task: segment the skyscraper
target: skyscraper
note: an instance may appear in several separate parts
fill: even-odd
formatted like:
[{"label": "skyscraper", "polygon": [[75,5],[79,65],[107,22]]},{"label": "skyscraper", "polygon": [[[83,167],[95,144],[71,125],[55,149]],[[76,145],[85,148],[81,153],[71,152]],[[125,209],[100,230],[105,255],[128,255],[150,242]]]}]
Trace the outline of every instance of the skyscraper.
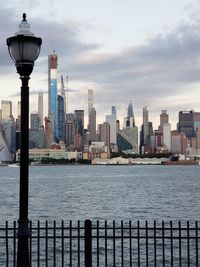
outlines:
[{"label": "skyscraper", "polygon": [[54,50],[54,52],[48,56],[48,115],[50,119],[51,117],[52,123],[52,130],[54,141],[56,138],[57,118],[57,65],[58,57]]},{"label": "skyscraper", "polygon": [[117,129],[116,123],[117,117],[116,107],[114,106],[112,106],[111,111],[111,115],[106,115],[106,123],[107,121],[110,125],[110,143],[115,144],[117,143],[117,133],[116,129]]},{"label": "skyscraper", "polygon": [[64,101],[63,96],[59,95],[57,97],[57,101],[58,113],[57,111],[58,116],[57,121],[58,121],[57,128],[57,140],[59,141],[64,140],[64,126],[65,120],[64,105]]},{"label": "skyscraper", "polygon": [[146,105],[143,109],[143,144],[146,145],[147,145],[147,138],[149,134],[149,125],[148,121],[149,123],[148,112]]},{"label": "skyscraper", "polygon": [[83,136],[84,130],[84,110],[75,110],[75,120],[78,126],[78,133],[82,136]]},{"label": "skyscraper", "polygon": [[40,126],[40,118],[38,113],[31,113],[31,125],[30,126],[32,127],[29,127],[33,130],[39,130]]},{"label": "skyscraper", "polygon": [[167,110],[162,110],[160,116],[160,125],[158,129],[159,129],[159,131],[163,132],[163,124],[165,123],[169,123],[169,115],[167,114]]},{"label": "skyscraper", "polygon": [[200,128],[200,112],[196,112],[192,110],[190,111],[180,111],[179,114],[178,131],[184,133],[185,133],[186,137],[190,139],[196,136],[196,132],[197,128]]},{"label": "skyscraper", "polygon": [[99,141],[104,142],[105,145],[108,146],[110,145],[110,126],[108,122],[104,122],[103,124],[99,124],[98,127],[99,137]]},{"label": "skyscraper", "polygon": [[65,128],[65,140],[66,146],[70,146],[74,147],[75,141],[75,137],[78,133],[78,126],[75,119],[75,114],[71,113],[67,113],[66,115]]},{"label": "skyscraper", "polygon": [[89,116],[91,111],[93,107],[93,89],[88,89],[88,118]]},{"label": "skyscraper", "polygon": [[1,117],[2,115],[2,120],[9,120],[12,116],[12,103],[11,101],[3,100],[1,102],[1,108],[2,112]]},{"label": "skyscraper", "polygon": [[92,89],[88,89],[88,127],[87,128],[90,133],[90,127],[91,129],[90,124],[90,114],[93,108],[93,90]]},{"label": "skyscraper", "polygon": [[185,134],[184,133],[180,133],[177,131],[172,131],[171,134],[171,139],[172,137],[171,144],[171,152],[175,154],[185,154],[186,152],[187,142],[187,138]]},{"label": "skyscraper", "polygon": [[43,94],[41,91],[38,95],[38,114],[40,122],[40,124],[39,122],[41,128],[43,125]]},{"label": "skyscraper", "polygon": [[51,121],[49,117],[45,117],[44,122],[45,120],[45,131],[46,147],[49,148],[50,148],[52,141],[52,125]]},{"label": "skyscraper", "polygon": [[128,106],[127,117],[124,118],[124,126],[122,130],[118,130],[117,137],[117,141],[118,149],[121,151],[128,151],[131,153],[138,153],[138,129],[135,125],[135,120],[134,118],[133,107],[131,100]]},{"label": "skyscraper", "polygon": [[124,128],[126,129],[128,127],[134,127],[135,125],[135,121],[132,102],[131,100],[128,106],[127,115],[128,116],[124,118]]},{"label": "skyscraper", "polygon": [[127,115],[129,118],[132,118],[132,122],[131,125],[132,123],[131,127],[134,127],[135,125],[135,121],[133,109],[132,101],[131,100],[128,106],[128,110]]},{"label": "skyscraper", "polygon": [[88,129],[90,133],[90,141],[96,141],[96,111],[94,107],[93,107],[90,112],[89,117],[89,129]]},{"label": "skyscraper", "polygon": [[140,153],[150,152],[152,149],[152,144],[151,137],[153,133],[153,127],[152,122],[149,122],[149,118],[148,113],[149,115],[146,105],[143,109],[143,123],[141,128],[140,137]]},{"label": "skyscraper", "polygon": [[164,147],[166,147],[168,151],[171,151],[171,124],[167,123],[163,123],[162,127],[163,131],[163,143]]},{"label": "skyscraper", "polygon": [[[66,114],[66,100],[65,87],[63,77],[61,74],[61,95],[63,99],[63,102],[64,114]],[[68,80],[68,77],[67,78]]]}]

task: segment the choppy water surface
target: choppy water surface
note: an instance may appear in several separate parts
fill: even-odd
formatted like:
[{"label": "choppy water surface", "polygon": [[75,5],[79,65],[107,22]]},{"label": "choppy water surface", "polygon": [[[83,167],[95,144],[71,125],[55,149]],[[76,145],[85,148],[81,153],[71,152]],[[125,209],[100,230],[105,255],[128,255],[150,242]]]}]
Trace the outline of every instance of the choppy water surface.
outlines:
[{"label": "choppy water surface", "polygon": [[[71,165],[67,166],[34,166],[30,167],[29,214],[29,219],[34,220],[82,220],[86,219],[129,220],[200,220],[200,166],[98,166],[82,165],[74,166]],[[18,216],[19,180],[19,168],[0,167],[0,222],[17,220]]]}]

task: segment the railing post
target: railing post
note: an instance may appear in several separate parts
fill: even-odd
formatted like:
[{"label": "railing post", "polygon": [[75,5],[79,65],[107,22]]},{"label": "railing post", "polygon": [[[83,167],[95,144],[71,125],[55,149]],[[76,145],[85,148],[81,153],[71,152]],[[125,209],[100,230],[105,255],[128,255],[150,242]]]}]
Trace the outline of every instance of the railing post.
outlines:
[{"label": "railing post", "polygon": [[91,220],[85,220],[85,267],[92,267],[92,224]]}]

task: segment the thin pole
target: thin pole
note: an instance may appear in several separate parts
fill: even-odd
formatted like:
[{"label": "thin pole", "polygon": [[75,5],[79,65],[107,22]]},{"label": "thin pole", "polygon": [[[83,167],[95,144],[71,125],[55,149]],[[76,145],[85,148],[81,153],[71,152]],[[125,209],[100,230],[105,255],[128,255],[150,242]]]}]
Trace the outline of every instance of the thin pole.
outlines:
[{"label": "thin pole", "polygon": [[18,232],[18,246],[17,263],[17,267],[30,267],[29,256],[29,238],[30,234],[29,230],[28,209],[28,198],[29,176],[29,168],[28,170],[29,164],[29,89],[28,85],[29,77],[27,76],[21,76],[20,78],[22,82],[21,91],[21,122],[20,145],[20,178],[19,209]]}]

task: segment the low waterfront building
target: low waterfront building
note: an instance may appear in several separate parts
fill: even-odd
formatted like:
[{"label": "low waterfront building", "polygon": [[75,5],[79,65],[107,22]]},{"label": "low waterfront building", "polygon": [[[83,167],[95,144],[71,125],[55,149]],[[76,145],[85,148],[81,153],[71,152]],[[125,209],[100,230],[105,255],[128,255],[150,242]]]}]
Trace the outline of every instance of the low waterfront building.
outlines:
[{"label": "low waterfront building", "polygon": [[[67,151],[63,149],[29,149],[29,159],[32,160],[36,161],[40,161],[43,159],[66,159],[70,160],[73,159],[77,160],[82,158],[82,152],[72,151]],[[19,149],[16,153],[16,161],[19,161],[20,159],[20,151]]]},{"label": "low waterfront building", "polygon": [[96,158],[101,158],[99,159],[108,158],[110,157],[110,151],[108,146],[105,146],[104,142],[92,142],[89,146],[85,146],[83,155],[83,159],[88,160],[92,160]]},{"label": "low waterfront building", "polygon": [[160,165],[164,162],[166,162],[170,160],[167,158],[134,158],[127,158],[117,157],[115,158],[107,159],[103,159],[97,158],[93,159],[91,163],[95,165]]},{"label": "low waterfront building", "polygon": [[96,165],[129,165],[129,159],[126,159],[121,157],[118,157],[114,158],[110,158],[112,159],[105,158],[101,159],[103,158],[99,159],[101,158],[94,158],[91,162],[91,164]]}]

